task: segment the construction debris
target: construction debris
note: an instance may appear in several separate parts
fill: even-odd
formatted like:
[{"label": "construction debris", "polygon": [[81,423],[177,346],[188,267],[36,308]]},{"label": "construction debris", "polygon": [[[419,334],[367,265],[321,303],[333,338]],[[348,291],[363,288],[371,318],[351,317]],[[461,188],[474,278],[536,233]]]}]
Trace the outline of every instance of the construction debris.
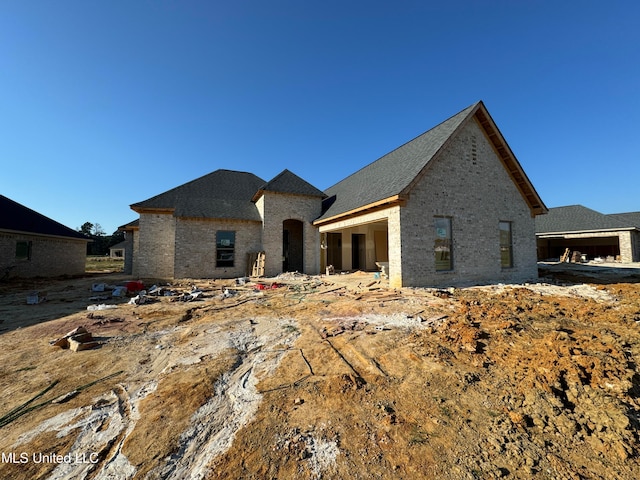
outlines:
[{"label": "construction debris", "polygon": [[250,266],[249,270],[246,272],[248,276],[256,277],[260,277],[264,276],[265,256],[265,252],[252,252],[247,254],[247,265]]},{"label": "construction debris", "polygon": [[79,326],[58,339],[49,343],[53,346],[58,346],[64,349],[69,349],[73,351],[79,351],[91,349],[100,345],[100,342],[95,340],[90,332],[83,326]]},{"label": "construction debris", "polygon": [[91,305],[87,306],[87,311],[96,311],[101,310],[116,309],[118,305],[106,304],[99,304],[97,305]]},{"label": "construction debris", "polygon": [[148,302],[149,301],[145,291],[143,290],[139,292],[139,294],[134,297],[132,297],[128,303],[128,304],[137,305],[142,305]]},{"label": "construction debris", "polygon": [[192,292],[184,293],[171,300],[173,301],[177,301],[188,302],[193,301],[199,299],[201,299],[204,295],[202,291],[197,289],[195,290],[190,291]]},{"label": "construction debris", "polygon": [[139,281],[130,281],[126,283],[126,288],[129,294],[137,293],[144,290],[144,288],[145,288],[143,283]]},{"label": "construction debris", "polygon": [[34,292],[30,292],[27,296],[27,304],[29,305],[33,305],[41,303],[46,301],[47,299],[47,292],[43,292],[33,291]]}]

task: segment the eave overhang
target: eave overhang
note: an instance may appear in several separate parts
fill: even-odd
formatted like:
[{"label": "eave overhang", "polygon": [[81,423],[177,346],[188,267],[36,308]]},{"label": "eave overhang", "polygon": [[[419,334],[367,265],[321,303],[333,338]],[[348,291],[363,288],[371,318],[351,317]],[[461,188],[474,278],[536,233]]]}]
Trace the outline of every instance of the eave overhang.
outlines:
[{"label": "eave overhang", "polygon": [[484,133],[509,174],[529,206],[532,216],[548,213],[548,209],[538,194],[502,135],[481,101],[474,113],[474,117],[481,127]]},{"label": "eave overhang", "polygon": [[132,205],[129,207],[134,211],[140,214],[172,214],[175,212],[175,208],[159,208],[143,207],[139,207]]},{"label": "eave overhang", "polygon": [[390,197],[368,204],[334,216],[314,221],[312,225],[317,226],[324,225],[338,221],[356,217],[363,214],[396,206],[402,206],[406,205],[407,195],[395,195]]},{"label": "eave overhang", "polygon": [[86,242],[90,243],[94,241],[89,238],[74,237],[59,235],[46,234],[42,233],[25,231],[6,229],[0,229],[0,233],[4,233],[12,235],[21,235],[35,237],[40,237],[57,239],[69,241]]},{"label": "eave overhang", "polygon": [[586,230],[568,231],[549,232],[545,232],[535,233],[536,237],[541,238],[561,238],[567,235],[579,235],[601,233],[608,233],[615,234],[616,232],[629,231],[640,231],[640,229],[636,227],[623,227],[619,228],[595,229]]}]

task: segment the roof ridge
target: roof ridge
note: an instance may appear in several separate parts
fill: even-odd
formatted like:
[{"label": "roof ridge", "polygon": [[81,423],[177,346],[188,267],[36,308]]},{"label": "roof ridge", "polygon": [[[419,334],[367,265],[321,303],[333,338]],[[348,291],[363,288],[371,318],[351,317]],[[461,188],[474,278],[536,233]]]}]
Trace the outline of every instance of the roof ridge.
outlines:
[{"label": "roof ridge", "polygon": [[256,201],[262,193],[266,191],[284,193],[294,193],[306,195],[325,197],[324,193],[319,189],[306,180],[290,170],[285,168],[278,174],[260,187],[254,196],[252,201]]},{"label": "roof ridge", "polygon": [[239,174],[249,175],[257,178],[263,182],[265,180],[250,172],[241,171],[228,169],[217,169],[213,171],[179,185],[154,196],[148,198],[131,204],[131,206],[135,206],[144,203],[148,202],[157,198],[163,196],[170,194],[175,191],[187,188],[197,182],[217,173],[226,172],[230,173]]},{"label": "roof ridge", "polygon": [[432,132],[451,120],[467,111],[468,110],[467,114],[474,110],[474,109],[483,102],[481,100],[467,107],[455,114],[442,121],[433,127],[419,134],[395,148],[389,151],[383,155],[363,166],[356,171],[325,189],[325,192],[329,190],[344,181],[352,177],[382,159],[390,155],[431,132]]}]

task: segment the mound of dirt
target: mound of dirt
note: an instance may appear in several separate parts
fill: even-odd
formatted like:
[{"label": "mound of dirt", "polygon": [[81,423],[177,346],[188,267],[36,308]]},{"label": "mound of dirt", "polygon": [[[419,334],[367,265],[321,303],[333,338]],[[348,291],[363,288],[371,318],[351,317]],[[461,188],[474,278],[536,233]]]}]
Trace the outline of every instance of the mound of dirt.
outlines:
[{"label": "mound of dirt", "polygon": [[[35,285],[3,284],[1,288],[0,384],[3,399],[0,477],[16,479],[49,478],[200,478],[204,479],[327,478],[478,478],[635,479],[640,469],[640,380],[637,365],[640,354],[640,285],[635,283],[498,285],[460,289],[395,289],[365,273],[320,278],[296,275],[261,282],[270,288],[257,288],[256,282],[188,281],[165,287],[174,294],[154,297],[144,304],[130,304],[126,298],[104,300],[115,307],[89,313],[91,278],[46,282],[48,301],[29,306],[22,300]],[[83,325],[98,342],[97,348],[74,352],[48,343]],[[195,288],[203,293],[191,302],[171,301]],[[128,280],[124,277],[107,276],[102,279],[112,284]]]}]

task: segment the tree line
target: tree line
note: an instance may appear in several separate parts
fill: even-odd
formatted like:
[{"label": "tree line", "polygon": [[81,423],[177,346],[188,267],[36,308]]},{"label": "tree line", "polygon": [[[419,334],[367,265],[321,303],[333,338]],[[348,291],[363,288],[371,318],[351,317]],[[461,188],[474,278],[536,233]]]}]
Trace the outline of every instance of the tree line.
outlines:
[{"label": "tree line", "polygon": [[124,239],[124,232],[120,231],[116,231],[109,235],[108,236],[102,227],[99,223],[86,222],[76,230],[93,240],[87,244],[87,255],[96,256],[100,256],[109,254],[109,248],[125,240]]}]

